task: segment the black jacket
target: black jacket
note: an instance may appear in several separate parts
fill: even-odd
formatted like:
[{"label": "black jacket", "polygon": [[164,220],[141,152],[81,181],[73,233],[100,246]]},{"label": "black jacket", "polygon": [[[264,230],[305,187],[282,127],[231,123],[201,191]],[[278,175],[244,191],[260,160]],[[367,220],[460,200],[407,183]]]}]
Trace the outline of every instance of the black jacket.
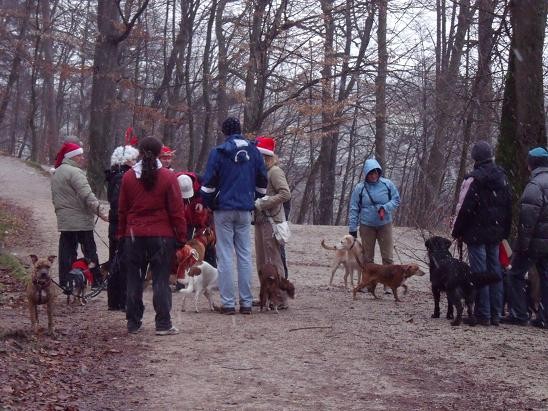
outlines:
[{"label": "black jacket", "polygon": [[526,253],[532,256],[544,256],[548,255],[548,167],[538,167],[531,172],[531,178],[525,188],[521,198],[518,231],[518,235],[516,251]]},{"label": "black jacket", "polygon": [[490,160],[475,165],[473,171],[466,177],[461,189],[461,198],[464,197],[455,221],[452,234],[456,238],[462,238],[466,244],[497,244],[503,239],[508,238],[510,233],[512,208],[510,187],[504,171]]},{"label": "black jacket", "polygon": [[109,238],[114,239],[118,224],[118,208],[122,178],[125,172],[129,170],[131,167],[124,165],[116,165],[111,167],[111,169],[105,171],[105,175],[107,184],[107,198],[110,204],[109,217]]}]

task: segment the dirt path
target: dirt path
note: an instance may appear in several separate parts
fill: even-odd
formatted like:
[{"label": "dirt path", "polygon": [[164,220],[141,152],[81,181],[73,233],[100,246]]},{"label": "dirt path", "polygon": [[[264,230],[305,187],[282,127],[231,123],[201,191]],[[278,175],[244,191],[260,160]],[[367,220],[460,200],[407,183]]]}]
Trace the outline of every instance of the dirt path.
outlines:
[{"label": "dirt path", "polygon": [[[362,293],[356,302],[342,287],[328,287],[330,254],[318,244],[323,237],[332,243],[345,233],[345,227],[293,226],[294,237],[288,249],[290,277],[296,285],[297,295],[289,310],[276,315],[269,312],[229,317],[207,312],[204,298],[200,313],[180,311],[181,295],[174,295],[173,317],[182,334],[170,337],[154,336],[151,294],[146,292],[144,332],[131,337],[126,334],[124,316],[107,311],[104,294],[73,313],[60,302],[63,318],[58,346],[75,340],[71,330],[89,330],[88,334],[80,333],[80,344],[99,348],[100,354],[86,371],[105,384],[92,391],[66,401],[89,410],[122,409],[131,410],[168,409],[316,409],[548,409],[548,333],[534,328],[502,327],[451,327],[445,319],[431,319],[432,303],[427,276],[409,280],[409,294],[397,305],[390,296],[376,301]],[[56,254],[57,236],[48,179],[16,160],[0,156],[0,196],[31,209],[41,240],[41,251]],[[402,260],[411,261],[405,255],[413,252],[424,258],[420,239],[413,230],[397,229],[397,244]],[[17,318],[26,327],[29,321],[23,308],[7,316],[0,306],[0,325],[14,326]],[[98,223],[98,233],[106,240],[106,224]],[[101,262],[107,257],[106,248],[98,241]],[[340,284],[343,276],[337,275],[336,282]]]}]

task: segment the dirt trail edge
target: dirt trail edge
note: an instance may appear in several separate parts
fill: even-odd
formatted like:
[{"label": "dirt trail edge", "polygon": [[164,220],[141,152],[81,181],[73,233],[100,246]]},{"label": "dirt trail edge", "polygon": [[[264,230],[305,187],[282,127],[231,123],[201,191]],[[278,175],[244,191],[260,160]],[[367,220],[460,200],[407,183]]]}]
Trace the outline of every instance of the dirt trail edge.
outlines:
[{"label": "dirt trail edge", "polygon": [[[181,312],[181,294],[173,294],[173,323],[182,331],[178,336],[160,337],[154,335],[154,316],[150,289],[145,292],[144,331],[136,335],[126,335],[124,314],[107,311],[105,292],[84,307],[66,307],[62,298],[58,299],[60,336],[55,341],[43,335],[37,339],[47,353],[75,344],[89,351],[91,360],[73,364],[69,358],[55,360],[67,362],[66,386],[58,388],[66,391],[66,403],[85,410],[242,409],[256,410],[301,409],[327,410],[336,409],[376,410],[393,409],[548,409],[548,332],[529,327],[451,327],[445,319],[431,319],[433,304],[427,275],[408,280],[409,292],[396,304],[390,294],[376,301],[366,294],[359,294],[356,302],[342,286],[342,273],[335,274],[335,286],[328,287],[331,253],[320,246],[321,238],[331,245],[347,232],[344,227],[291,225],[293,236],[287,250],[291,279],[296,285],[296,297],[287,311],[228,316],[208,312],[206,299],[200,299],[201,312]],[[41,240],[40,250],[17,250],[18,253],[57,254],[58,237],[48,178],[16,159],[0,156],[0,197],[31,210],[37,234]],[[406,263],[425,256],[421,237],[413,229],[397,228],[395,236],[400,258]],[[9,311],[0,304],[0,327],[31,328],[25,307]],[[82,375],[92,382],[75,394],[70,388],[70,379]],[[48,362],[32,367],[33,379],[48,378]],[[107,258],[107,248],[98,237],[97,241],[101,262]],[[106,241],[106,224],[98,222],[97,234]],[[5,390],[0,392],[0,410],[2,405]],[[254,288],[258,294],[257,281],[254,277]],[[186,301],[189,311],[194,305]]]}]

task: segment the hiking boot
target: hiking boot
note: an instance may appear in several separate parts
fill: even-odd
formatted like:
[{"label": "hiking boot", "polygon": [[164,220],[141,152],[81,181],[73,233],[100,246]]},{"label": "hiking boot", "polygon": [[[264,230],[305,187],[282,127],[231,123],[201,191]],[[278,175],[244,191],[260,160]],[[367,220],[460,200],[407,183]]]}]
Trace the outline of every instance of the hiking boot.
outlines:
[{"label": "hiking boot", "polygon": [[137,334],[141,332],[141,328],[140,326],[138,327],[133,327],[129,328],[128,326],[128,334]]},{"label": "hiking boot", "polygon": [[485,326],[489,326],[491,325],[491,321],[489,319],[483,318],[477,318],[477,322],[476,320],[477,325]]},{"label": "hiking boot", "polygon": [[499,326],[500,322],[501,321],[497,318],[492,318],[491,321],[491,325],[494,326]]},{"label": "hiking boot", "polygon": [[520,320],[512,316],[507,316],[500,319],[500,323],[513,325],[526,326],[528,325],[528,321],[526,320]]},{"label": "hiking boot", "polygon": [[532,326],[543,329],[548,329],[548,323],[543,322],[540,318],[539,318],[532,320],[530,323]]},{"label": "hiking boot", "polygon": [[232,307],[214,306],[214,310],[220,313],[220,314],[229,315],[235,315],[236,312],[234,307]]},{"label": "hiking boot", "polygon": [[239,312],[244,315],[251,315],[252,313],[252,307],[240,307]]},{"label": "hiking boot", "polygon": [[159,336],[174,335],[178,334],[179,332],[179,331],[176,327],[172,326],[170,329],[166,330],[156,330],[155,334]]}]

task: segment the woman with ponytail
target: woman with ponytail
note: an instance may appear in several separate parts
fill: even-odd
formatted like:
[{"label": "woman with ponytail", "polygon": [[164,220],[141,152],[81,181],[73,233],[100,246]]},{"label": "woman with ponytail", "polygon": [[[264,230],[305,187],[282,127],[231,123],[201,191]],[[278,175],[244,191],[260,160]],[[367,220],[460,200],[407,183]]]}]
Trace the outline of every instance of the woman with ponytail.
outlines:
[{"label": "woman with ponytail", "polygon": [[139,145],[141,160],[132,169],[125,173],[122,182],[119,204],[119,223],[117,237],[123,242],[124,256],[126,256],[127,282],[126,318],[129,333],[136,333],[140,330],[144,308],[142,297],[143,289],[143,280],[146,273],[143,268],[148,265],[152,273],[153,289],[153,303],[156,314],[156,335],[168,335],[177,334],[178,330],[172,326],[170,315],[171,305],[171,291],[169,287],[169,277],[172,263],[175,257],[176,243],[185,244],[187,230],[181,192],[175,174],[163,167],[158,158],[163,144],[155,138],[149,137],[142,140]]}]

